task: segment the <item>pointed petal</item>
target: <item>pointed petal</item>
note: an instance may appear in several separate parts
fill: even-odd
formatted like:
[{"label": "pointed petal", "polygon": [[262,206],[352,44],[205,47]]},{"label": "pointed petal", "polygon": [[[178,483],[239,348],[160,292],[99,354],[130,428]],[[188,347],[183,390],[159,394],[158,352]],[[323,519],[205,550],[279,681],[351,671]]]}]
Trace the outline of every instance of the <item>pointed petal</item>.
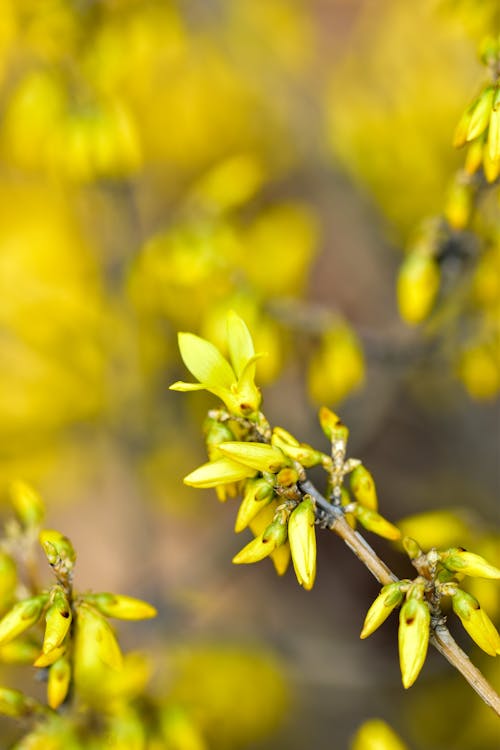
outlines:
[{"label": "pointed petal", "polygon": [[215,461],[206,463],[196,469],[185,477],[183,481],[187,485],[199,488],[210,488],[222,484],[237,482],[248,477],[252,476],[256,473],[254,469],[247,467],[228,458],[223,458]]},{"label": "pointed petal", "polygon": [[182,358],[186,366],[195,378],[208,386],[229,389],[236,380],[235,375],[229,363],[215,346],[206,340],[190,333],[181,333],[178,336],[179,347]]},{"label": "pointed petal", "polygon": [[241,317],[231,310],[228,314],[227,319],[227,339],[231,362],[238,378],[240,377],[248,361],[254,357],[255,352],[252,338],[247,326]]},{"label": "pointed petal", "polygon": [[270,472],[275,473],[289,464],[290,462],[280,449],[267,444],[254,442],[225,442],[218,447],[221,452],[235,461],[262,472]]}]

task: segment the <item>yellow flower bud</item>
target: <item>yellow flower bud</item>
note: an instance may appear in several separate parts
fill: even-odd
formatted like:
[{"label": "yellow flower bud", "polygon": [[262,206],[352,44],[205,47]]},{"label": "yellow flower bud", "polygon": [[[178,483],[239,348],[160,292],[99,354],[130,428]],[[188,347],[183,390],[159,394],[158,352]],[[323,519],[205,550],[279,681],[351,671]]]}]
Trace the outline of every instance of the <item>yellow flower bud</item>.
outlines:
[{"label": "yellow flower bud", "polygon": [[227,425],[215,419],[208,418],[205,422],[204,427],[205,439],[208,455],[211,461],[215,461],[223,456],[219,451],[218,446],[223,442],[230,441],[234,441],[235,437]]},{"label": "yellow flower bud", "polygon": [[74,660],[75,664],[75,672],[84,672],[94,670],[100,663],[117,670],[121,668],[123,660],[121,652],[112,629],[104,617],[94,608],[83,602],[77,605]]},{"label": "yellow flower bud", "polygon": [[403,686],[407,689],[415,682],[422,668],[426,657],[430,632],[430,612],[426,603],[420,599],[410,598],[403,605],[400,612],[400,621],[398,635],[400,664]]},{"label": "yellow flower bud", "polygon": [[255,475],[256,470],[228,458],[221,458],[214,461],[208,462],[199,467],[186,476],[183,481],[187,485],[198,488],[212,488],[218,485],[231,484]]},{"label": "yellow flower bud", "polygon": [[146,602],[129,596],[108,593],[84,594],[84,600],[93,606],[102,614],[109,617],[126,620],[136,620],[147,619],[157,616],[157,611],[153,606]]},{"label": "yellow flower bud", "polygon": [[316,574],[316,547],[315,524],[315,511],[312,499],[307,496],[295,509],[290,516],[288,526],[288,536],[290,545],[292,560],[298,582],[307,590],[312,589]]},{"label": "yellow flower bud", "polygon": [[360,638],[364,639],[373,633],[389,616],[395,607],[399,605],[403,599],[403,595],[400,589],[400,581],[386,585],[383,587],[379,595],[374,601],[367,613],[364,623]]},{"label": "yellow flower bud", "polygon": [[45,507],[38,493],[31,487],[27,484],[21,481],[12,481],[9,488],[10,501],[19,520],[23,526],[28,527],[36,526],[42,523],[45,513]]},{"label": "yellow flower bud", "polygon": [[417,542],[412,538],[408,536],[405,536],[402,541],[403,546],[408,555],[411,560],[415,560],[423,554],[422,550]]},{"label": "yellow flower bud", "polygon": [[439,267],[433,257],[411,253],[404,260],[399,271],[397,283],[397,296],[400,315],[407,324],[414,325],[421,323],[429,314],[434,304],[439,289],[440,279]]},{"label": "yellow flower bud", "polygon": [[464,591],[458,589],[452,597],[452,605],[454,611],[460,619],[464,628],[481,649],[492,656],[500,654],[500,635],[491,621],[488,616],[480,606],[479,602],[471,595]]},{"label": "yellow flower bud", "polygon": [[276,548],[283,544],[287,538],[287,524],[283,522],[279,517],[271,523],[265,530],[263,534],[263,541],[267,543],[272,542]]},{"label": "yellow flower bud", "polygon": [[289,543],[287,541],[278,547],[272,552],[271,557],[273,563],[277,574],[281,576],[285,573],[288,568],[291,557],[291,552]]},{"label": "yellow flower bud", "polygon": [[274,493],[273,487],[264,479],[251,479],[246,482],[244,496],[239,508],[235,524],[235,532],[238,533],[245,529],[253,518],[261,511],[265,504],[271,501]]},{"label": "yellow flower bud", "polygon": [[43,654],[47,654],[62,644],[69,630],[72,619],[71,609],[66,595],[59,587],[53,596],[53,602],[46,612],[46,626],[42,650]]},{"label": "yellow flower bud", "polygon": [[66,644],[63,644],[46,653],[41,652],[33,663],[33,666],[40,668],[44,668],[50,666],[56,662],[65,652],[67,647]]},{"label": "yellow flower bud", "polygon": [[467,142],[467,136],[473,112],[475,107],[478,102],[478,97],[469,106],[462,115],[455,130],[453,141],[453,145],[455,148],[459,148]]},{"label": "yellow flower bud", "polygon": [[322,430],[331,442],[342,442],[346,444],[348,439],[349,431],[338,416],[328,408],[323,406],[319,411],[319,419]]},{"label": "yellow flower bud", "polygon": [[264,539],[264,533],[262,533],[245,546],[239,553],[233,557],[232,562],[235,564],[248,564],[258,562],[271,554],[276,547],[273,537],[267,540]]},{"label": "yellow flower bud", "polygon": [[40,619],[44,607],[48,600],[48,594],[44,594],[26,599],[14,605],[4,616],[0,621],[0,645],[6,644],[31,627]]},{"label": "yellow flower bud", "polygon": [[356,504],[353,510],[353,513],[357,520],[368,530],[382,537],[394,541],[400,539],[401,533],[396,527],[375,511],[360,505]]},{"label": "yellow flower bud", "polygon": [[500,579],[500,570],[486,561],[483,557],[459,548],[455,548],[440,554],[441,559],[446,568],[452,571],[467,575],[481,578]]},{"label": "yellow flower bud", "polygon": [[[265,504],[261,511],[249,522],[249,526],[253,534],[256,536],[263,534],[266,529],[273,521],[278,505],[278,501],[274,500],[268,504]],[[270,556],[277,574],[281,576],[287,571],[291,556],[289,542],[285,543],[274,549]]]},{"label": "yellow flower bud", "polygon": [[379,719],[371,719],[363,723],[364,724],[357,731],[352,744],[349,750],[408,750],[407,746],[401,740],[387,723]]},{"label": "yellow flower bud", "polygon": [[47,694],[48,705],[55,710],[64,702],[69,690],[71,675],[71,668],[69,660],[64,656],[59,659],[50,667],[48,679]]},{"label": "yellow flower bud", "polygon": [[279,448],[264,443],[252,442],[228,442],[220,445],[220,451],[229,458],[257,471],[264,472],[276,473],[281,469],[290,464],[290,461]]},{"label": "yellow flower bud", "polygon": [[293,435],[283,428],[279,427],[274,427],[272,435],[272,445],[276,440],[278,444],[284,444],[294,447],[292,446],[299,447],[300,443]]},{"label": "yellow flower bud", "polygon": [[464,168],[467,175],[474,175],[480,167],[483,161],[484,137],[481,136],[470,143],[467,151]]},{"label": "yellow flower bud", "polygon": [[59,532],[54,530],[41,530],[39,537],[40,543],[44,551],[51,566],[63,565],[69,571],[73,568],[76,560],[76,554],[69,539]]},{"label": "yellow flower bud", "polygon": [[492,109],[495,90],[491,85],[480,94],[472,111],[470,121],[468,127],[466,140],[470,141],[482,134],[487,127],[489,122]]},{"label": "yellow flower bud", "polygon": [[376,511],[378,507],[378,502],[374,479],[371,474],[363,465],[358,465],[353,471],[350,476],[350,487],[357,501],[362,505],[372,510]]}]

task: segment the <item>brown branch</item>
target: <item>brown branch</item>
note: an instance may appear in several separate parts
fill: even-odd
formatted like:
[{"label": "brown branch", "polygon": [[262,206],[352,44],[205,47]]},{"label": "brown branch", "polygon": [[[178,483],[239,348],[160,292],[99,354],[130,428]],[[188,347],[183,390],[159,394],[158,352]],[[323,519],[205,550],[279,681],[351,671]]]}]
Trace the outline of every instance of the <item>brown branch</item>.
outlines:
[{"label": "brown branch", "polygon": [[[400,580],[382,560],[364,538],[348,524],[341,510],[336,506],[331,505],[308,480],[300,482],[301,489],[313,496],[318,505],[327,513],[331,513],[332,521],[329,528],[340,537],[378,581],[383,585]],[[469,658],[456,642],[443,622],[432,626],[430,637],[430,642],[447,660],[454,668],[458,670],[482,700],[500,716],[500,697],[488,682],[478,668],[473,665]]]}]

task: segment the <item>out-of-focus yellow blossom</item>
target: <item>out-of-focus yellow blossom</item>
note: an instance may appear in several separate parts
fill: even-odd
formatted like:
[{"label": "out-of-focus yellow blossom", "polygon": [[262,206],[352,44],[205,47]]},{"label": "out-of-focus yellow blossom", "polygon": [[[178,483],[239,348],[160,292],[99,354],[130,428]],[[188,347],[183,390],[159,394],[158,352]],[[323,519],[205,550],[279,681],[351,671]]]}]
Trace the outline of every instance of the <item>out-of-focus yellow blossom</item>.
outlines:
[{"label": "out-of-focus yellow blossom", "polygon": [[[232,750],[240,744],[255,741],[268,734],[278,725],[289,701],[289,694],[284,678],[283,667],[272,654],[262,650],[247,648],[243,650],[226,645],[217,647],[189,647],[182,651],[172,654],[173,680],[168,696],[169,703],[183,709],[206,739],[209,747],[215,746],[221,750]],[[238,705],[238,711],[234,711],[234,705]]]},{"label": "out-of-focus yellow blossom", "polygon": [[344,323],[327,332],[323,337],[319,347],[313,355],[308,367],[308,390],[311,397],[317,403],[327,403],[338,404],[363,385],[365,374],[365,367],[362,349],[355,332]]},{"label": "out-of-focus yellow blossom", "polygon": [[[343,63],[332,75],[329,96],[330,141],[333,152],[361,184],[368,187],[374,199],[399,235],[405,235],[423,215],[439,213],[450,169],[457,160],[448,145],[458,112],[463,105],[463,91],[477,84],[470,70],[470,48],[463,40],[463,30],[449,22],[449,16],[437,14],[435,0],[426,0],[408,5],[394,0],[380,5],[364,4]],[[427,43],[424,50],[417,29],[425,29]],[[443,55],[450,64],[442,66]],[[402,60],[411,59],[412,64],[402,64]]]},{"label": "out-of-focus yellow blossom", "polygon": [[370,719],[361,725],[353,739],[350,750],[408,750],[407,746],[388,724],[384,721],[380,719]]},{"label": "out-of-focus yellow blossom", "polygon": [[489,400],[494,399],[500,390],[500,346],[495,341],[490,345],[479,343],[470,345],[461,355],[458,364],[458,376],[471,396],[480,400]]}]

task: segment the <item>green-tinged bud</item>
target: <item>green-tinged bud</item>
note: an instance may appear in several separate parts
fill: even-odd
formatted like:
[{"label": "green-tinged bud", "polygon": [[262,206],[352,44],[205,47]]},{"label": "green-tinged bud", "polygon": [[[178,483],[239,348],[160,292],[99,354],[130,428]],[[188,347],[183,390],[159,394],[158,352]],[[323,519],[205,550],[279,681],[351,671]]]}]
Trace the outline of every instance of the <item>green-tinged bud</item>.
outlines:
[{"label": "green-tinged bud", "polygon": [[410,598],[403,605],[400,612],[400,620],[398,636],[400,665],[403,685],[405,689],[409,688],[416,680],[422,668],[426,657],[430,632],[430,612],[426,602],[420,599]]},{"label": "green-tinged bud", "polygon": [[92,669],[98,661],[113,669],[118,670],[122,667],[123,658],[113,630],[107,621],[97,610],[85,603],[80,603],[77,607],[75,651],[75,669],[85,670],[87,666]]},{"label": "green-tinged bud", "polygon": [[2,614],[11,606],[14,599],[17,585],[17,571],[16,564],[12,557],[5,552],[0,551],[0,614]]},{"label": "green-tinged bud", "polygon": [[363,724],[358,730],[353,740],[350,750],[408,750],[408,748],[387,723],[379,719],[371,719],[363,723]]},{"label": "green-tinged bud", "polygon": [[31,698],[25,696],[22,692],[2,687],[0,687],[0,714],[15,717],[20,717],[29,715],[33,713],[37,710],[42,710],[41,706]]},{"label": "green-tinged bud", "polygon": [[46,653],[40,653],[33,663],[33,666],[40,668],[44,668],[50,666],[63,656],[66,651],[67,645],[63,644]]},{"label": "green-tinged bud", "polygon": [[245,529],[251,521],[273,497],[274,493],[273,487],[264,479],[257,479],[253,480],[248,480],[246,484],[244,496],[239,508],[235,524],[235,532],[238,533]]},{"label": "green-tinged bud", "polygon": [[422,550],[417,542],[411,537],[405,536],[402,541],[403,546],[408,555],[411,560],[415,560],[423,554]]},{"label": "green-tinged bud", "polygon": [[272,445],[282,450],[284,454],[294,461],[297,461],[305,467],[308,468],[322,463],[323,457],[322,453],[313,449],[310,445],[300,443],[282,428],[274,429],[271,441]]},{"label": "green-tinged bud", "polygon": [[290,515],[288,526],[288,535],[291,551],[292,561],[298,582],[307,590],[312,589],[316,574],[316,550],[315,517],[314,502],[307,496]]},{"label": "green-tinged bud", "polygon": [[296,461],[306,468],[308,468],[322,464],[324,458],[324,454],[314,449],[310,446],[306,444],[301,444],[297,447],[284,444],[275,443],[273,444],[282,449],[284,454],[294,461]]},{"label": "green-tinged bud", "polygon": [[109,617],[126,620],[138,620],[147,619],[157,616],[157,611],[153,606],[146,602],[129,596],[109,593],[85,594],[83,599],[94,607],[102,614]]},{"label": "green-tinged bud", "polygon": [[40,619],[44,607],[48,600],[48,594],[44,594],[26,599],[14,605],[4,616],[0,621],[0,645],[6,644],[31,627]]},{"label": "green-tinged bud", "polygon": [[481,607],[476,598],[466,592],[458,589],[452,597],[452,604],[454,612],[460,619],[464,628],[480,648],[490,655],[493,656],[500,654],[500,635],[488,616]]},{"label": "green-tinged bud", "polygon": [[271,440],[273,446],[277,440],[277,444],[286,444],[286,445],[298,447],[300,443],[296,438],[283,428],[279,427],[274,427]]},{"label": "green-tinged bud", "polygon": [[222,484],[229,484],[234,483],[255,475],[255,470],[234,461],[229,458],[222,458],[211,462],[206,463],[196,469],[186,476],[183,481],[187,485],[198,488],[212,488]]},{"label": "green-tinged bud", "polygon": [[488,125],[490,118],[495,91],[493,87],[489,86],[481,93],[472,112],[469,125],[467,131],[467,141],[471,141],[481,135]]},{"label": "green-tinged bud", "polygon": [[497,89],[493,103],[493,107],[490,118],[488,133],[488,153],[490,160],[494,162],[500,158],[500,87]]},{"label": "green-tinged bud", "polygon": [[64,656],[59,659],[50,667],[47,688],[47,700],[50,707],[55,710],[63,703],[68,693],[71,677],[71,668],[69,660]]},{"label": "green-tinged bud", "polygon": [[338,416],[328,408],[323,406],[319,411],[319,419],[321,427],[327,438],[332,442],[342,442],[346,445],[349,435],[349,431]]},{"label": "green-tinged bud", "polygon": [[41,530],[39,537],[40,543],[47,557],[49,564],[54,567],[62,565],[68,572],[73,569],[76,559],[76,554],[72,545],[69,539],[58,531],[52,530]]},{"label": "green-tinged bud", "polygon": [[24,527],[31,527],[40,525],[43,521],[45,514],[45,508],[43,502],[37,492],[27,484],[17,480],[12,482],[9,487],[9,493],[10,501],[17,517]]},{"label": "green-tinged bud", "polygon": [[46,612],[46,626],[42,650],[45,655],[62,644],[70,628],[72,617],[70,604],[66,595],[62,589],[57,588],[53,596],[53,602]]},{"label": "green-tinged bud", "polygon": [[459,121],[455,131],[452,144],[455,148],[459,148],[467,142],[467,136],[473,112],[479,100],[478,97],[470,104],[462,115]]},{"label": "green-tinged bud", "polygon": [[268,543],[272,543],[275,549],[276,548],[283,544],[287,539],[287,524],[282,522],[278,519],[272,522],[266,529],[263,534],[263,542]]},{"label": "green-tinged bud", "polygon": [[375,511],[378,509],[378,504],[375,483],[371,474],[363,465],[358,465],[353,471],[350,476],[350,487],[357,501],[362,505]]},{"label": "green-tinged bud", "polygon": [[[250,521],[249,526],[254,536],[262,535],[268,526],[273,522],[276,511],[278,507],[278,502],[275,499],[268,504],[263,504],[262,510]],[[286,542],[272,551],[270,558],[278,575],[283,575],[287,570],[291,556],[289,543]]]},{"label": "green-tinged bud", "polygon": [[234,441],[235,436],[227,425],[215,419],[207,418],[204,425],[205,440],[209,457],[212,461],[222,457],[217,447],[223,442]]},{"label": "green-tinged bud", "polygon": [[500,579],[500,570],[486,561],[483,557],[459,548],[455,548],[440,554],[441,561],[447,569],[469,576],[492,579]]},{"label": "green-tinged bud", "polygon": [[384,538],[395,541],[400,539],[401,535],[399,529],[388,521],[375,511],[360,505],[356,504],[352,511],[354,515],[364,528]]},{"label": "green-tinged bud", "polygon": [[386,585],[383,587],[379,595],[374,601],[367,613],[364,623],[360,638],[364,639],[370,635],[386,620],[393,610],[396,607],[403,601],[403,595],[400,589],[400,581]]},{"label": "green-tinged bud", "polygon": [[407,324],[416,325],[426,319],[433,307],[440,286],[440,273],[438,264],[433,258],[425,255],[409,253],[403,261],[399,270],[397,282],[397,296],[400,315]]},{"label": "green-tinged bud", "polygon": [[267,541],[264,540],[264,534],[262,533],[245,546],[240,552],[235,555],[232,561],[235,564],[248,564],[258,562],[271,554],[276,547],[274,542],[271,538]]},{"label": "green-tinged bud", "polygon": [[25,639],[17,639],[0,647],[0,663],[9,664],[32,664],[39,652],[39,646],[33,641]]},{"label": "green-tinged bud", "polygon": [[220,451],[231,460],[236,461],[244,466],[258,471],[276,473],[281,469],[290,464],[289,460],[280,449],[267,444],[255,442],[229,442],[220,445]]},{"label": "green-tinged bud", "polygon": [[[257,501],[260,502],[265,500],[268,501],[274,496],[274,490],[273,483],[266,478],[257,480],[257,489],[255,495]],[[278,477],[281,473],[279,471]]]}]

